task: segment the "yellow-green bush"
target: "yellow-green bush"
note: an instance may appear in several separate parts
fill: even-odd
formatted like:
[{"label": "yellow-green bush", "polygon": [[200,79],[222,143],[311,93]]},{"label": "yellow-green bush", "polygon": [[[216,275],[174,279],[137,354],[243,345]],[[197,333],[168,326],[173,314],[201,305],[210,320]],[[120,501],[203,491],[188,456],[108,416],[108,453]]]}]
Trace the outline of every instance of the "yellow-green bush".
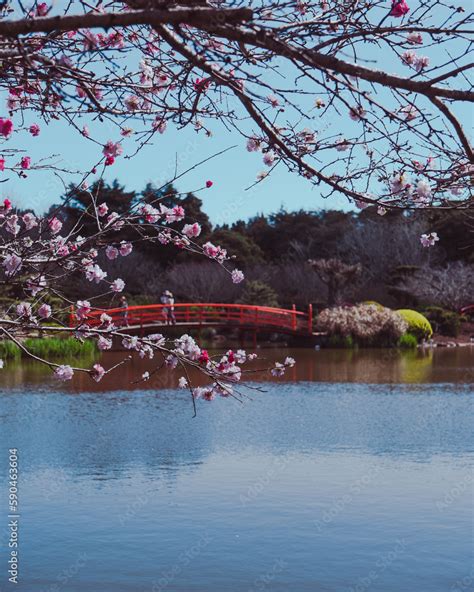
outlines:
[{"label": "yellow-green bush", "polygon": [[405,320],[408,325],[408,332],[416,336],[419,340],[431,338],[433,331],[431,325],[427,318],[417,311],[409,309],[401,309],[396,312]]}]

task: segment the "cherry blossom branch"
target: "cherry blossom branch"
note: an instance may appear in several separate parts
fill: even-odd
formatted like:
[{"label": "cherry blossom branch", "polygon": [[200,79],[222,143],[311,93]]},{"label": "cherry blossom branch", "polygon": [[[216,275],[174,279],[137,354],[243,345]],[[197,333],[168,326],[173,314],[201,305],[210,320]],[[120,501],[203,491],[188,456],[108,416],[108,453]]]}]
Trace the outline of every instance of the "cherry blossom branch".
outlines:
[{"label": "cherry blossom branch", "polygon": [[446,117],[450,121],[454,128],[465,150],[470,162],[474,164],[474,152],[469,140],[466,135],[462,126],[459,121],[445,104],[439,98],[435,97],[431,97],[431,101]]},{"label": "cherry blossom branch", "polygon": [[[392,88],[396,88],[424,95],[428,97],[437,96],[462,101],[474,102],[474,91],[456,89],[434,86],[431,81],[420,81],[409,78],[400,77],[380,70],[376,70],[348,62],[339,58],[311,49],[293,47],[288,43],[277,38],[271,30],[259,32],[249,31],[239,28],[233,28],[211,24],[203,26],[209,31],[216,35],[235,41],[270,51],[276,55],[299,62],[307,66],[336,72]],[[472,64],[465,68],[455,70],[450,76],[455,76],[464,69],[471,68]]]},{"label": "cherry blossom branch", "polygon": [[33,33],[46,33],[76,31],[78,29],[102,28],[107,29],[114,27],[125,27],[135,25],[149,25],[153,26],[160,23],[175,24],[185,23],[189,25],[198,26],[204,25],[210,21],[234,23],[250,20],[254,12],[247,8],[225,9],[216,9],[204,7],[191,8],[171,7],[165,10],[141,10],[117,13],[91,13],[79,15],[59,16],[0,21],[0,36],[12,38]]}]

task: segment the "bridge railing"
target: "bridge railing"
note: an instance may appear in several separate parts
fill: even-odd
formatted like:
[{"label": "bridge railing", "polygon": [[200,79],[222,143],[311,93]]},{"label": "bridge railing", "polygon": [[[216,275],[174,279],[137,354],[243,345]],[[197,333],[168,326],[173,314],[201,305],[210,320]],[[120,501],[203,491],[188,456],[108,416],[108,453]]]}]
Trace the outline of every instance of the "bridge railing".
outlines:
[{"label": "bridge railing", "polygon": [[[177,324],[193,326],[218,325],[240,326],[260,328],[271,328],[302,333],[312,333],[312,311],[305,312],[297,311],[295,307],[288,309],[238,304],[206,303],[175,303],[173,309]],[[103,312],[109,315],[117,326],[125,325],[143,327],[154,325],[166,324],[166,310],[171,306],[164,304],[157,304],[153,305],[144,305],[97,310],[91,311],[84,322],[91,326],[97,326],[101,324],[100,317]],[[70,321],[71,326],[78,325],[72,310]]]}]

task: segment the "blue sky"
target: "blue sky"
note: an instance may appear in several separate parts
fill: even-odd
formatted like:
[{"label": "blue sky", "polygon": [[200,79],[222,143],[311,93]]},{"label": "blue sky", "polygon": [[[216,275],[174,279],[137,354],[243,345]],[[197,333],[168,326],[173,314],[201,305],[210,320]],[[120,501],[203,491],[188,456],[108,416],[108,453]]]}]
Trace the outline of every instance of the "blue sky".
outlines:
[{"label": "blue sky", "polygon": [[[193,191],[203,186],[208,179],[213,181],[213,187],[197,193],[203,199],[204,209],[214,223],[232,222],[238,219],[246,219],[259,213],[271,213],[282,207],[292,211],[300,208],[315,209],[328,207],[340,209],[349,207],[347,200],[341,196],[326,200],[320,196],[324,189],[316,188],[309,182],[290,172],[282,165],[273,171],[271,175],[252,189],[245,191],[254,181],[258,173],[266,169],[260,153],[247,153],[243,138],[236,133],[229,133],[217,124],[215,135],[209,138],[202,134],[198,134],[191,128],[177,131],[170,125],[164,135],[155,134],[152,145],[146,147],[130,160],[126,158],[127,153],[133,153],[135,148],[134,140],[123,140],[124,153],[113,166],[107,167],[105,178],[110,181],[116,178],[129,190],[141,190],[148,181],[158,185],[174,176],[176,154],[179,160],[178,170],[182,172],[209,156],[232,146],[236,147],[191,171],[176,184],[180,191]],[[58,166],[74,170],[88,170],[95,164],[100,156],[100,147],[87,140],[61,122],[54,122],[47,127],[39,121],[41,132],[36,139],[21,133],[22,146],[35,164],[46,155],[57,155],[53,160]],[[11,198],[19,207],[32,207],[38,211],[43,211],[63,194],[63,184],[59,176],[52,176],[50,171],[31,171],[27,179],[22,179],[13,174],[8,175],[9,180],[2,184],[2,196]],[[62,174],[63,179],[68,182],[80,180],[81,176]],[[115,128],[109,135],[116,141],[118,135]],[[14,137],[8,147],[14,147]]]}]

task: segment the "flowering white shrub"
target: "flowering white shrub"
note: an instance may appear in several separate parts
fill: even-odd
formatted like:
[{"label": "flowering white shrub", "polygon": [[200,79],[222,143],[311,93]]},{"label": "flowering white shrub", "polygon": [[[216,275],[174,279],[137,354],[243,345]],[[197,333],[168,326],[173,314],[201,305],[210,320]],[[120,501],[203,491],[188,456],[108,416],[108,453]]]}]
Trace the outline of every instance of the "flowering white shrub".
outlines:
[{"label": "flowering white shrub", "polygon": [[317,319],[317,326],[318,330],[343,337],[351,336],[359,343],[368,345],[385,344],[394,344],[407,330],[408,326],[398,313],[390,309],[374,304],[360,304],[355,306],[329,308],[322,310]]}]

